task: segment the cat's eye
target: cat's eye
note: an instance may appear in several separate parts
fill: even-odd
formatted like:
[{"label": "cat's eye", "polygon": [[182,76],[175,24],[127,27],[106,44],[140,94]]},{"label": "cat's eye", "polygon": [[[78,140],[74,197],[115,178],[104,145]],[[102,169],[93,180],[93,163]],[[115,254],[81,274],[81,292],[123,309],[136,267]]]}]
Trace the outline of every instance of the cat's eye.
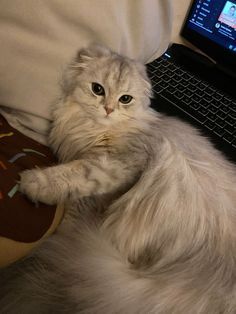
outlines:
[{"label": "cat's eye", "polygon": [[100,84],[93,82],[92,85],[92,89],[93,93],[99,96],[101,96],[105,95],[105,91],[103,87],[103,86],[100,85]]},{"label": "cat's eye", "polygon": [[120,102],[124,104],[128,104],[132,101],[133,97],[129,95],[124,95],[120,97],[119,100]]}]

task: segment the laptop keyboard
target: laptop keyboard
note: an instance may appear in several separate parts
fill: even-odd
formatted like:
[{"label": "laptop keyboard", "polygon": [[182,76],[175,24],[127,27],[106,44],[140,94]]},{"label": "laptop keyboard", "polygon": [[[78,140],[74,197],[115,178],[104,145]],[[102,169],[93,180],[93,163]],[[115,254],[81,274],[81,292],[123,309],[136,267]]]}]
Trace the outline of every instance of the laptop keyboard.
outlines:
[{"label": "laptop keyboard", "polygon": [[160,58],[155,60],[151,63],[147,65],[147,71],[152,83],[154,94],[155,93],[171,102],[182,111],[183,111],[190,116],[204,127],[213,132],[219,137],[231,145],[236,148],[236,101],[226,94],[193,74],[172,62],[170,62],[164,55]]}]

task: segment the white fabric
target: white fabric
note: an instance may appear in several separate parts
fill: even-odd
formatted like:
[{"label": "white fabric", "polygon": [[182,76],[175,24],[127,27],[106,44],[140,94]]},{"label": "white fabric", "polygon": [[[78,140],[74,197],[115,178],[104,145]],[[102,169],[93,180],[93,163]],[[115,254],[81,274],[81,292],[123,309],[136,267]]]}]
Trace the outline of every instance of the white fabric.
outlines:
[{"label": "white fabric", "polygon": [[171,31],[171,23],[170,0],[16,0],[12,1],[6,0],[1,0],[0,21],[0,104],[11,110],[10,114],[2,110],[10,123],[24,133],[44,143],[47,134],[48,122],[50,118],[50,105],[57,97],[59,88],[58,83],[63,69],[80,48],[92,42],[103,44],[118,52],[141,61],[145,63],[162,54],[168,45]]},{"label": "white fabric", "polygon": [[171,37],[171,42],[179,43],[184,44],[188,46],[190,46],[190,44],[180,36],[180,32],[184,22],[189,6],[190,8],[191,0],[176,0],[174,1],[173,2],[173,21]]}]

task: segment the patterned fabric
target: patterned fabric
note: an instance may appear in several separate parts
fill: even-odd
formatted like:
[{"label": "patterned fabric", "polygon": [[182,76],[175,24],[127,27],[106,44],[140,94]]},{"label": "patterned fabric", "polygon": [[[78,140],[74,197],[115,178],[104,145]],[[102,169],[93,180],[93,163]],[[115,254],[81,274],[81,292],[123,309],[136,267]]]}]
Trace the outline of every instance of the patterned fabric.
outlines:
[{"label": "patterned fabric", "polygon": [[19,173],[24,170],[34,168],[35,166],[42,167],[49,166],[57,162],[49,148],[25,136],[10,126],[4,118],[0,114],[0,236],[21,242],[29,243],[37,241],[47,232],[53,222],[56,211],[56,206],[49,206],[41,203],[35,204],[30,201],[22,194],[18,190]]}]

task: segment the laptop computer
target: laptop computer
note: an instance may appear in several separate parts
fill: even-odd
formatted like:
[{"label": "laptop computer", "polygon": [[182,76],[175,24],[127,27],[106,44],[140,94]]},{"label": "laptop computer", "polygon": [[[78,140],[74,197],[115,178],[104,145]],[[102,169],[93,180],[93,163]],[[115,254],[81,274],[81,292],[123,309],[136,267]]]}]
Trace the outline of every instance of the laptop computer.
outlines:
[{"label": "laptop computer", "polygon": [[152,102],[152,107],[156,110],[171,115],[177,116],[193,124],[212,140],[216,147],[224,153],[226,157],[232,161],[236,162],[236,0],[194,0],[192,1],[181,31],[181,36],[204,53],[200,53],[183,45],[173,43],[162,56],[147,65],[147,71],[152,83],[155,97]]}]

